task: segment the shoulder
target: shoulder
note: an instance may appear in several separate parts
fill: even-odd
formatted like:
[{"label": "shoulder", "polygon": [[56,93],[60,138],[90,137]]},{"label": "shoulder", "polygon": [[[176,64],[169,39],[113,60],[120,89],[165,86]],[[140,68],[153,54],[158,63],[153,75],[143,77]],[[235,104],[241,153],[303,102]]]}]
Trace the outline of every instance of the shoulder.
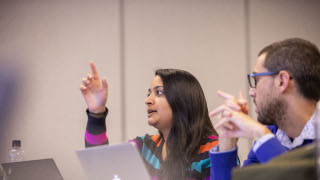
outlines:
[{"label": "shoulder", "polygon": [[143,136],[138,136],[134,139],[145,143],[148,142],[153,142],[157,143],[162,140],[161,139],[160,135],[156,134],[157,135],[152,135],[146,134]]},{"label": "shoulder", "polygon": [[152,147],[159,147],[161,143],[163,138],[159,135],[158,134],[154,135],[151,135],[147,134],[143,136],[138,136],[134,139],[130,141],[134,141],[140,148],[141,150],[143,146]]}]

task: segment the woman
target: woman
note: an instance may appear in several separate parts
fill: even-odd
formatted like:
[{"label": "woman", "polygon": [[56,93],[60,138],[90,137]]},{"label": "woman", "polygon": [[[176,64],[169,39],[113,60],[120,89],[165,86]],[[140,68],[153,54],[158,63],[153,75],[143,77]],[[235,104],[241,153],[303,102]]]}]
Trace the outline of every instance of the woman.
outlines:
[{"label": "woman", "polygon": [[[136,143],[141,153],[147,168],[151,176],[161,179],[209,179],[211,166],[208,151],[218,143],[216,133],[209,118],[207,106],[203,91],[197,79],[191,74],[183,70],[171,69],[160,69],[155,72],[155,76],[151,83],[145,103],[147,107],[148,119],[148,124],[159,130],[159,135],[146,135],[142,137],[137,137],[132,141]],[[88,108],[87,112],[88,116],[88,120],[85,137],[86,143],[86,147],[109,143],[106,134],[106,129],[105,120],[108,110],[105,106],[108,95],[108,86],[105,78],[100,82],[99,76],[96,70],[94,63],[90,62],[92,73],[87,75],[83,80],[80,89],[87,104]]]}]

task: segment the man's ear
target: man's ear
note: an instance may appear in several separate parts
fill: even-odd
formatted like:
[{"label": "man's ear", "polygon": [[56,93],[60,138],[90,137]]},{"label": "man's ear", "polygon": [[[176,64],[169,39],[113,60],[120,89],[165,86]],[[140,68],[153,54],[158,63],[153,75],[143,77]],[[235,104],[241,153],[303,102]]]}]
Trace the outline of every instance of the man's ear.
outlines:
[{"label": "man's ear", "polygon": [[290,81],[290,74],[286,71],[282,70],[284,71],[280,71],[277,76],[276,79],[275,83],[276,87],[278,87],[281,93],[285,91],[287,89],[288,89]]}]

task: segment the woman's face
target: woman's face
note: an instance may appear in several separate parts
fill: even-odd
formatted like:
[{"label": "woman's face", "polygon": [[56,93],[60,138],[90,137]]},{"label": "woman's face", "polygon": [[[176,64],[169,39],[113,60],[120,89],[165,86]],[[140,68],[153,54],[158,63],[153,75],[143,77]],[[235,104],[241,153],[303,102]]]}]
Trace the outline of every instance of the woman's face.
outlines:
[{"label": "woman's face", "polygon": [[172,110],[164,94],[163,93],[164,88],[163,87],[163,83],[161,77],[157,75],[157,76],[154,77],[148,90],[148,95],[146,100],[145,103],[147,105],[148,123],[149,125],[153,126],[159,130],[161,131],[166,129],[170,129],[172,124]]}]

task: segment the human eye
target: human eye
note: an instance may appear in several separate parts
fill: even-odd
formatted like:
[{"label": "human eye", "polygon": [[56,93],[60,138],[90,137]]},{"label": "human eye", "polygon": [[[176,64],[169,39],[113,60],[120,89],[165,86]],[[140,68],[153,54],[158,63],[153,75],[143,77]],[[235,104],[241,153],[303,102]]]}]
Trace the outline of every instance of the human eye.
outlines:
[{"label": "human eye", "polygon": [[157,90],[155,91],[157,96],[159,96],[163,95],[163,92],[161,90]]},{"label": "human eye", "polygon": [[147,92],[146,96],[147,95],[148,98],[151,94],[151,90],[149,89]]}]

